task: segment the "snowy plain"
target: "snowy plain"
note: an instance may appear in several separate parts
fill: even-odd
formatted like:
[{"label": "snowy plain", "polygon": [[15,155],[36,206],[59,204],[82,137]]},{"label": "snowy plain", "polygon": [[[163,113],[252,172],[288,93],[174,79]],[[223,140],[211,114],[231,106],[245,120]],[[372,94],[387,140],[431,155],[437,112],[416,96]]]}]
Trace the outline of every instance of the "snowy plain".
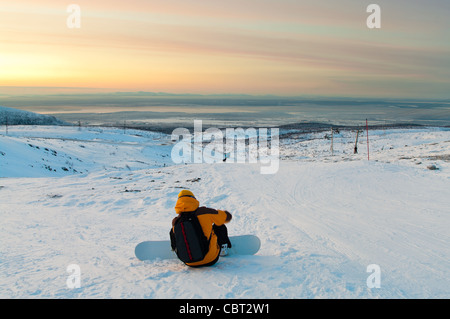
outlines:
[{"label": "snowy plain", "polygon": [[[168,135],[154,132],[95,127],[45,126],[11,126],[0,134],[0,298],[358,298],[450,298],[450,128],[387,129],[369,131],[370,162],[368,158],[365,132],[360,134],[358,154],[353,154],[355,131],[343,130],[333,136],[333,154],[327,132],[294,135],[280,141],[280,164],[277,174],[261,175],[260,164],[219,163],[213,164],[173,164],[170,156],[173,144]],[[263,242],[260,251],[255,256],[223,257],[211,268],[190,269],[177,260],[138,261],[134,255],[134,247],[143,240],[167,240],[178,192],[185,188],[192,190],[202,205],[230,211],[234,217],[228,228],[230,235],[256,234]],[[81,269],[80,288],[69,288],[67,266],[77,264]],[[380,288],[368,287],[368,265],[378,265],[380,270]]]}]

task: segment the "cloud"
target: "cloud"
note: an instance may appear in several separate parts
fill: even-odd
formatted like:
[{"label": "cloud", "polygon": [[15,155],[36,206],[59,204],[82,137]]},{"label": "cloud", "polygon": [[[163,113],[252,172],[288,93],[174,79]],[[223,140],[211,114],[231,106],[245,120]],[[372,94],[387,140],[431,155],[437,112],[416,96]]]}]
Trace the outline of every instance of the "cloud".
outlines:
[{"label": "cloud", "polygon": [[[333,1],[329,0],[312,1],[272,0],[189,1],[181,0],[77,1],[82,10],[82,29],[68,29],[66,25],[66,5],[60,1],[17,1],[3,5],[0,15],[0,28],[8,31],[0,33],[0,64],[3,68],[0,78],[0,86],[57,86],[123,88],[136,90],[189,91],[196,93],[228,92],[247,93],[271,92],[277,94],[307,93],[312,89],[326,93],[330,90],[352,92],[359,94],[363,85],[368,92],[374,81],[361,82],[362,79],[378,79],[375,94],[385,94],[382,88],[383,78],[389,91],[398,84],[398,95],[411,93],[406,89],[411,79],[437,85],[433,94],[448,96],[448,90],[443,90],[450,77],[450,44],[448,40],[449,20],[446,14],[449,4],[444,0],[418,1],[378,1],[382,9],[382,30],[369,30],[365,25],[365,4],[354,0]],[[339,78],[348,79],[345,86],[333,80]]]}]

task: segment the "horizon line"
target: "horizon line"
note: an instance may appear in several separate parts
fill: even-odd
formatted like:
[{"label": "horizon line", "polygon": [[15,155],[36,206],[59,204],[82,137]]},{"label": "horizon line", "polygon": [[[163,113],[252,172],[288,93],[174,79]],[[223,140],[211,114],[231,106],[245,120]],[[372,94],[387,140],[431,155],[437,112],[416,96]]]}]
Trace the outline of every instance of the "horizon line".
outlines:
[{"label": "horizon line", "polygon": [[[81,96],[121,95],[125,96],[130,95],[148,97],[211,97],[236,98],[240,97],[251,98],[267,98],[298,99],[302,98],[311,99],[356,99],[379,100],[396,100],[429,101],[443,101],[450,100],[450,96],[448,97],[427,98],[409,97],[370,96],[358,95],[351,96],[347,95],[307,94],[302,93],[296,94],[279,94],[269,93],[265,94],[245,93],[193,93],[185,92],[181,93],[171,92],[158,92],[141,90],[131,91],[118,89],[98,88],[76,87],[58,87],[36,86],[0,86],[0,97],[14,97],[12,98],[35,96],[47,97],[68,96],[76,95]],[[90,92],[60,92],[38,93],[2,93],[1,90],[5,88],[8,89],[19,89],[24,90],[29,89],[38,90],[36,89],[55,90],[71,90],[92,91]]]}]

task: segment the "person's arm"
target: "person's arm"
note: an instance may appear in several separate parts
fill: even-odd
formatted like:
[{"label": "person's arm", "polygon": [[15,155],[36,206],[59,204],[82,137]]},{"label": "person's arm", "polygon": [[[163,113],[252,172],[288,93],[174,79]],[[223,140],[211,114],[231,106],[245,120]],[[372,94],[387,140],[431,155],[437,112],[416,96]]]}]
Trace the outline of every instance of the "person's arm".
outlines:
[{"label": "person's arm", "polygon": [[232,220],[232,216],[228,211],[220,210],[216,210],[217,214],[213,215],[212,214],[214,224],[218,225],[219,226],[227,223]]},{"label": "person's arm", "polygon": [[226,223],[230,222],[232,218],[231,212],[230,214],[228,211],[223,211],[225,212],[227,216],[225,222]]}]

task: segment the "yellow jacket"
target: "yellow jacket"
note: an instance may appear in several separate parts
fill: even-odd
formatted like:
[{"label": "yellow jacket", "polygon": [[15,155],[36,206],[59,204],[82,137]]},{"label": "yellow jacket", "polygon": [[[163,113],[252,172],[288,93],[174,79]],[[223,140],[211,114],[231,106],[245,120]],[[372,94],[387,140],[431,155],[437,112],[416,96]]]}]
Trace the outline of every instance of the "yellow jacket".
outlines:
[{"label": "yellow jacket", "polygon": [[[209,250],[204,259],[194,263],[187,263],[188,266],[199,266],[210,263],[216,259],[220,252],[220,248],[217,242],[217,237],[213,230],[213,224],[220,226],[231,220],[231,215],[225,211],[204,207],[199,207],[199,203],[197,199],[185,196],[179,198],[175,206],[175,210],[177,214],[184,212],[191,212],[195,211],[206,238],[210,238],[211,235]],[[174,225],[179,215],[172,220],[172,225]]]}]

